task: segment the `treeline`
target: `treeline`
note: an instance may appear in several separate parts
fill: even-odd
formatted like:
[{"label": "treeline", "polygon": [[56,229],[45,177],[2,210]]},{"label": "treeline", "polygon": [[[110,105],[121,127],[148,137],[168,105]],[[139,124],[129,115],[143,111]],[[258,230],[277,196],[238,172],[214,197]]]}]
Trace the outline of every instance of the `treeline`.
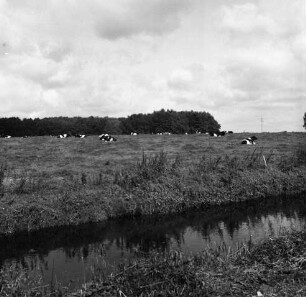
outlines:
[{"label": "treeline", "polygon": [[219,131],[220,126],[213,116],[206,112],[186,111],[177,112],[172,110],[162,110],[147,114],[134,114],[125,118],[95,117],[54,117],[39,119],[40,118],[30,119],[19,119],[18,117],[4,118],[0,118],[0,135],[9,135],[17,137],[28,135],[27,136],[57,135],[65,133],[75,134],[79,133],[89,135],[95,135],[103,133],[116,134],[129,134],[133,132],[145,134],[169,132],[174,134],[193,133],[197,131],[202,132],[212,132]]},{"label": "treeline", "polygon": [[219,131],[220,127],[218,123],[213,117],[212,115],[206,112],[186,111],[182,111],[178,112],[171,110],[165,111],[163,108],[162,110],[153,112],[152,114],[134,114],[123,119],[121,119],[121,123],[120,127],[124,133],[128,133],[131,131],[138,133],[158,133],[169,132],[174,134],[193,133],[197,131],[202,132],[215,132]]}]

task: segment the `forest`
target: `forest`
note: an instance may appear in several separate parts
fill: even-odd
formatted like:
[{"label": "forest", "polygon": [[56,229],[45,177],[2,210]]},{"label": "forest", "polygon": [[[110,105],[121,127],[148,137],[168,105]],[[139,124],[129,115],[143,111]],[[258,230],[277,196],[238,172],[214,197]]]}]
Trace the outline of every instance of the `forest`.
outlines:
[{"label": "forest", "polygon": [[95,117],[91,116],[86,118],[82,117],[54,117],[29,119],[27,118],[21,119],[17,117],[4,118],[0,118],[0,135],[10,135],[14,137],[31,136],[57,135],[65,133],[76,134],[96,135],[103,133],[115,134],[117,135],[134,133],[141,134],[152,134],[168,132],[174,134],[178,134],[202,132],[218,132],[221,126],[210,113],[202,111],[178,111],[161,109],[160,111],[155,111],[149,114],[133,114],[127,117],[116,118],[110,117]]}]

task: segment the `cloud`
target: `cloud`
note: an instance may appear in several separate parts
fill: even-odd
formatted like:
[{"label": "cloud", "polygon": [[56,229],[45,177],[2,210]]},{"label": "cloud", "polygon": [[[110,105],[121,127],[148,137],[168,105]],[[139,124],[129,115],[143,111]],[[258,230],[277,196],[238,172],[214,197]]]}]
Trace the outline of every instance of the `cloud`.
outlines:
[{"label": "cloud", "polygon": [[223,20],[222,25],[234,35],[237,34],[236,36],[241,39],[241,34],[246,34],[254,33],[262,35],[267,34],[275,34],[279,33],[279,29],[277,25],[274,20],[260,13],[260,9],[256,4],[250,3],[247,3],[230,6],[223,6],[221,10],[223,16]]},{"label": "cloud", "polygon": [[194,75],[190,70],[186,69],[176,69],[172,74],[167,83],[170,88],[178,90],[186,90],[190,89],[193,86],[194,78],[195,80]]},{"label": "cloud", "polygon": [[212,113],[220,123],[238,123],[241,113],[254,114],[256,120],[263,114],[276,110],[280,114],[291,108],[291,115],[303,109],[306,96],[305,76],[306,50],[305,13],[302,8],[304,0],[250,0],[246,2],[239,0],[223,1],[179,0],[157,0],[75,1],[0,0],[0,86],[1,116],[84,116],[125,116],[132,113],[151,112],[162,108],[180,110],[204,110]]},{"label": "cloud", "polygon": [[233,97],[229,84],[228,78],[224,68],[220,65],[210,65],[204,66],[200,64],[193,64],[183,68],[177,69],[171,74],[167,81],[167,86],[169,90],[169,96],[172,102],[184,108],[190,105],[192,109],[216,109],[223,105],[225,101]]},{"label": "cloud", "polygon": [[99,36],[111,40],[115,40],[119,38],[125,38],[140,34],[151,35],[161,35],[175,30],[180,25],[180,14],[185,13],[190,8],[192,1],[186,0],[154,0],[145,2],[141,0],[121,0],[106,6],[101,6],[97,13],[96,29]]},{"label": "cloud", "polygon": [[[306,86],[302,82],[304,77],[306,44],[302,36],[305,36],[305,29],[300,21],[303,16],[301,11],[302,1],[300,7],[288,1],[282,1],[282,5],[272,7],[275,9],[267,9],[266,4],[262,1],[254,3],[248,3],[222,7],[221,26],[221,31],[227,41],[225,44],[228,50],[227,54],[223,60],[227,73],[230,78],[230,88],[239,92],[241,96],[236,98],[238,100],[251,102],[253,101],[257,102],[257,106],[261,106],[266,108],[273,107],[276,102],[292,100],[298,100],[302,95],[306,100]],[[290,18],[287,17],[288,11],[292,13]],[[286,2],[286,6],[287,10],[284,10],[284,2]],[[264,102],[264,104],[258,104],[258,102]]]},{"label": "cloud", "polygon": [[0,77],[0,92],[1,108],[2,116],[9,117],[13,117],[17,116],[23,117],[27,117],[32,114],[33,110],[39,110],[40,101],[39,98],[40,90],[36,88],[35,84],[10,76],[5,77]]}]

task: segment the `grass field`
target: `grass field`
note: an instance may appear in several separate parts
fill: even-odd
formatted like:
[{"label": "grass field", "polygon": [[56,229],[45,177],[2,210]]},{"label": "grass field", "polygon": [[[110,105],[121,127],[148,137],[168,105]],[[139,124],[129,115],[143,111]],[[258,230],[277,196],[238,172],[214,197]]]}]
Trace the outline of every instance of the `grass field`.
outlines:
[{"label": "grass field", "polygon": [[[84,139],[43,137],[0,139],[0,236],[10,235],[23,230],[31,230],[63,225],[77,225],[82,223],[100,221],[110,218],[128,215],[164,214],[226,203],[238,203],[245,200],[282,195],[300,194],[303,199],[306,192],[306,133],[261,133],[255,146],[240,145],[241,140],[251,134],[235,134],[216,139],[205,135],[157,135],[117,136],[119,142],[103,143],[95,135]],[[260,296],[305,296],[305,232],[271,239],[255,247],[243,246],[234,255],[221,246],[218,251],[206,250],[200,255],[187,258],[180,253],[160,254],[154,252],[138,259],[114,275],[102,279],[97,270],[97,279],[83,286],[82,290],[72,294],[56,284],[42,285],[40,275],[29,275],[25,268],[14,266],[0,268],[0,295],[9,296]]]},{"label": "grass field", "polygon": [[252,134],[234,134],[216,138],[205,135],[157,135],[117,136],[118,142],[108,143],[100,141],[97,136],[90,136],[84,139],[71,138],[61,139],[50,137],[40,137],[0,139],[0,234],[10,234],[22,230],[30,230],[53,226],[85,223],[124,215],[157,214],[182,211],[191,207],[203,207],[207,205],[227,203],[273,195],[306,193],[306,133],[283,133],[265,133],[253,134],[259,138],[255,146],[240,145],[241,139]]}]

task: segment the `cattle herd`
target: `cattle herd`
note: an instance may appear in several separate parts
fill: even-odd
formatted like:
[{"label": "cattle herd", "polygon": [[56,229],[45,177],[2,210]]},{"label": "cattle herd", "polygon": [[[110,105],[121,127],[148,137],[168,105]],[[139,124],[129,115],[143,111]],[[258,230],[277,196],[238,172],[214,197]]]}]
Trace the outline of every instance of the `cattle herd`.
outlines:
[{"label": "cattle herd", "polygon": [[205,134],[209,134],[211,136],[218,137],[225,136],[227,134],[233,134],[233,131],[219,131],[215,132],[210,132]]},{"label": "cattle herd", "polygon": [[[106,142],[111,142],[116,141],[118,140],[114,137],[106,133],[99,135],[99,139]],[[56,136],[56,138],[64,138],[73,137],[73,136],[77,138],[84,138],[87,136],[84,134],[76,134],[64,133],[66,134],[61,134]]]},{"label": "cattle herd", "polygon": [[[66,133],[58,135],[53,137],[60,138],[66,138],[70,137],[81,138],[86,138],[86,134],[77,134]],[[227,134],[233,134],[233,131],[220,131],[216,132],[210,132],[202,133],[209,135],[213,137],[221,137],[226,135]],[[106,133],[102,133],[104,134],[99,135],[99,139],[105,142],[116,142],[117,140],[116,138]],[[253,136],[246,138],[241,141],[241,144],[251,145],[255,145],[256,144],[255,140],[257,140],[257,136]],[[0,138],[9,138],[13,137],[10,135],[2,134],[1,133]],[[165,133],[157,133],[157,135],[169,135],[172,133],[168,132],[163,132]],[[139,135],[135,132],[131,132],[131,135],[136,136],[134,135]],[[201,134],[201,132],[196,131],[196,134]],[[22,138],[26,138],[29,136],[22,136]],[[189,133],[184,133],[187,134]]]},{"label": "cattle herd", "polygon": [[55,136],[58,138],[66,138],[74,136],[74,137],[79,138],[84,138],[87,136],[84,134],[76,134],[64,133],[66,134],[62,134]]}]

